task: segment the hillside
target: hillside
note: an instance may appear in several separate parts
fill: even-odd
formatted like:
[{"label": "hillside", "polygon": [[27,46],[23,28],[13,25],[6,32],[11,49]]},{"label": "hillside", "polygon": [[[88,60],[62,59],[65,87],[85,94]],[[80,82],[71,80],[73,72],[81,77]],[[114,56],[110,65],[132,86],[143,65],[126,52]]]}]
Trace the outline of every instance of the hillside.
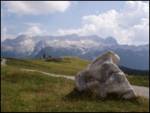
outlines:
[{"label": "hillside", "polygon": [[[149,111],[149,101],[142,97],[140,97],[134,100],[124,100],[116,98],[111,97],[105,100],[102,100],[96,97],[91,96],[86,94],[78,94],[77,92],[73,91],[74,87],[74,82],[66,79],[50,77],[36,72],[28,72],[20,70],[20,68],[24,68],[33,69],[39,70],[51,73],[62,74],[70,76],[74,76],[77,72],[81,70],[88,65],[89,61],[83,60],[76,57],[65,57],[62,62],[47,62],[43,60],[28,60],[10,59],[12,58],[7,59],[7,66],[2,66],[1,75],[1,111],[34,111],[38,112],[47,111],[99,111],[105,111],[109,112],[114,111],[118,112],[139,111]],[[148,76],[138,76],[141,78],[136,78],[136,76],[129,76],[129,81],[133,84],[139,84],[145,86],[149,84]]]},{"label": "hillside", "polygon": [[44,71],[57,74],[72,75],[74,75],[79,71],[81,70],[88,65],[89,61],[81,59],[77,57],[65,57],[63,61],[59,62],[50,62],[46,61],[43,59],[31,59],[25,60],[19,59],[9,58],[8,61],[8,65],[13,66],[20,68],[20,66],[24,68],[34,69],[38,69]]},{"label": "hillside", "polygon": [[[23,59],[8,58],[7,60],[7,64],[10,66],[14,67],[23,68],[39,70],[50,73],[66,75],[71,76],[75,76],[77,73],[78,72],[86,67],[90,62],[90,61],[82,59],[81,59],[78,57],[70,57],[66,56],[61,62],[47,61],[46,61],[43,59],[28,59],[21,60]],[[144,71],[142,74],[140,73],[141,71],[138,72],[138,71],[123,67],[121,67],[126,74],[130,76],[127,76],[130,81],[131,82],[135,85],[149,86],[149,82],[148,80],[149,76],[148,76],[149,74]],[[138,76],[133,76],[133,75],[137,75]],[[132,70],[132,74],[131,72]]]}]

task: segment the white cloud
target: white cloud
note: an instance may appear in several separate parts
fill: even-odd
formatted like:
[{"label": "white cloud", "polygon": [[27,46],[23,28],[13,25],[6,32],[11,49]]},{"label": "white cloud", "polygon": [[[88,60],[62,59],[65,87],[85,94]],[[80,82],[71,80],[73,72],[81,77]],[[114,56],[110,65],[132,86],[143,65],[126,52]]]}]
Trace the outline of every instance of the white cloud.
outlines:
[{"label": "white cloud", "polygon": [[40,15],[52,13],[57,12],[63,12],[68,9],[71,3],[68,1],[5,1],[4,4],[8,11],[14,13],[21,15]]},{"label": "white cloud", "polygon": [[8,33],[11,31],[9,30],[13,30],[17,28],[11,28],[10,26],[8,30],[8,27],[2,27],[1,34],[1,41],[3,41],[7,39],[14,39],[19,35],[26,34],[24,35],[29,35],[30,37],[35,36],[49,35],[49,31],[48,33],[46,29],[43,29],[43,26],[39,23],[33,23],[29,22],[31,23],[23,23],[26,25],[26,29],[24,31],[20,32],[17,34],[16,35]]},{"label": "white cloud", "polygon": [[31,22],[28,22],[24,23],[24,25],[31,26],[42,26],[42,24],[40,23]]},{"label": "white cloud", "polygon": [[29,27],[25,33],[25,34],[30,35],[40,35],[44,32],[37,26],[31,26],[33,27]]},{"label": "white cloud", "polygon": [[3,41],[7,39],[14,39],[16,37],[12,34],[9,34],[8,32],[8,28],[6,27],[2,27],[1,30],[1,41]]},{"label": "white cloud", "polygon": [[43,35],[47,35],[48,34],[47,30],[43,29],[43,26],[39,23],[34,23],[28,22],[30,23],[25,23],[23,24],[27,25],[26,30],[22,32],[21,31],[18,35],[24,34],[27,35],[32,36]]},{"label": "white cloud", "polygon": [[8,37],[6,36],[7,28],[5,26],[3,29],[2,27],[1,33],[1,37],[2,41],[6,39]]},{"label": "white cloud", "polygon": [[17,51],[20,50],[20,52],[24,53],[25,52],[29,52],[29,53],[33,51],[34,50],[35,42],[31,39],[27,39],[23,41],[20,43],[19,50],[17,47],[16,49]]},{"label": "white cloud", "polygon": [[117,11],[113,9],[103,13],[101,13],[98,15],[91,15],[83,16],[82,19],[82,23],[83,23],[80,28],[76,29],[60,29],[56,32],[60,35],[72,34],[85,35],[93,35],[95,34],[105,38],[105,37],[110,36],[111,36],[115,37],[120,44],[134,44],[136,45],[148,43],[149,39],[149,6],[148,2],[134,1],[127,1],[124,8],[120,11]]}]

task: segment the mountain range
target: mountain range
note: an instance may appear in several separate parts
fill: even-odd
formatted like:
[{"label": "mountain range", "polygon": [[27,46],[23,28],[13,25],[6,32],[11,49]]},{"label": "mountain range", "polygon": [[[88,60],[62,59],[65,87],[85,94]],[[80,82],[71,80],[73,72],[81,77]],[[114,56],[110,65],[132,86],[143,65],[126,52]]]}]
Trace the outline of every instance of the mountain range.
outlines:
[{"label": "mountain range", "polygon": [[133,45],[121,45],[116,41],[114,37],[109,36],[111,37],[103,38],[95,35],[89,36],[80,36],[76,35],[72,34],[74,35],[58,36],[38,36],[20,35],[15,38],[16,39],[6,39],[5,41],[1,42],[1,57],[5,57],[24,58],[40,58],[45,54],[48,56],[53,56],[57,57],[64,56],[77,56],[85,59],[92,60],[94,59],[101,54],[109,50],[111,50],[117,53],[120,57],[121,58],[120,65],[130,68],[135,69],[145,70],[149,70],[149,45],[150,44],[137,46]]}]

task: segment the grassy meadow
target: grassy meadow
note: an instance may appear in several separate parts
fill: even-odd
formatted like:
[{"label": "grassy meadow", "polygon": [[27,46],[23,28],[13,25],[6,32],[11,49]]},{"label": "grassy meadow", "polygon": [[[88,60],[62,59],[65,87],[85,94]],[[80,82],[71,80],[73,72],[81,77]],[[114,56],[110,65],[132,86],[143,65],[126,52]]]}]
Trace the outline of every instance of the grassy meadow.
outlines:
[{"label": "grassy meadow", "polygon": [[[46,111],[59,111],[63,112],[68,111],[86,111],[93,112],[91,111],[116,112],[133,112],[135,111],[140,112],[149,111],[149,100],[142,97],[138,97],[137,99],[131,100],[125,100],[117,98],[113,98],[111,97],[107,99],[99,99],[99,98],[89,94],[80,94],[74,90],[74,81],[69,80],[62,78],[57,78],[44,75],[37,72],[28,72],[20,70],[20,68],[34,69],[43,71],[51,73],[61,74],[71,76],[73,76],[79,71],[86,67],[89,63],[89,61],[83,60],[75,57],[73,58],[69,57],[65,57],[62,62],[47,62],[43,60],[29,60],[7,59],[7,65],[1,67],[1,111],[9,112],[20,111],[30,112],[34,111],[39,112]],[[148,86],[149,82],[148,76],[130,76],[129,74],[128,78],[131,84],[144,86]]]}]

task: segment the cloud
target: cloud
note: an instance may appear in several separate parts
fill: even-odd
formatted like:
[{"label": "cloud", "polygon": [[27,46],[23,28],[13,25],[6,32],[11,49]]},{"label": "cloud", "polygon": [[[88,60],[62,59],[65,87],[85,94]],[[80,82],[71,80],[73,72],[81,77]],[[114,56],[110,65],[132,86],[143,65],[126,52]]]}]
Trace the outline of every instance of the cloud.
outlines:
[{"label": "cloud", "polygon": [[35,26],[33,25],[38,26],[42,26],[42,24],[41,23],[33,22],[27,22],[25,23],[24,24],[24,25],[29,26]]},{"label": "cloud", "polygon": [[23,34],[31,36],[36,36],[39,35],[37,36],[42,35],[48,35],[47,29],[46,31],[40,23],[35,23],[29,22],[27,23],[23,23],[26,25],[26,29],[22,32],[18,33],[18,35],[22,35]]},{"label": "cloud", "polygon": [[100,14],[83,16],[82,19],[82,24],[80,28],[76,29],[59,29],[57,32],[57,34],[61,35],[74,34],[87,36],[88,35],[95,35],[95,34],[105,38],[105,37],[110,36],[111,36],[115,37],[120,44],[136,44],[134,45],[144,44],[148,43],[149,39],[149,6],[148,2],[134,1],[127,1],[125,5],[122,10],[118,11],[112,9]]},{"label": "cloud", "polygon": [[14,30],[17,28],[10,26],[8,27],[4,26],[6,27],[3,26],[1,30],[1,41],[3,41],[7,39],[14,39],[19,35],[23,35],[21,34],[27,35],[31,36],[29,37],[36,36],[49,35],[49,32],[45,29],[43,27],[40,23],[34,23],[28,22],[30,23],[24,23],[24,24],[26,27],[27,28],[23,31],[16,34],[15,35],[10,33],[10,30]]},{"label": "cloud", "polygon": [[5,1],[4,4],[5,7],[7,8],[8,12],[15,13],[19,15],[41,15],[48,14],[56,12],[63,12],[67,10],[71,4],[69,1]]},{"label": "cloud", "polygon": [[5,27],[3,27],[1,31],[1,37],[2,41],[6,39],[8,37],[6,36],[7,28]]},{"label": "cloud", "polygon": [[7,39],[14,39],[16,37],[12,34],[9,34],[8,32],[8,28],[6,27],[2,27],[1,30],[1,40],[2,42]]},{"label": "cloud", "polygon": [[29,52],[29,53],[33,51],[35,46],[35,42],[31,39],[27,39],[23,41],[19,44],[19,50],[17,46],[16,50],[21,52],[23,53],[25,52]]},{"label": "cloud", "polygon": [[31,26],[33,27],[29,27],[24,33],[24,34],[31,35],[39,35],[43,34],[43,31],[37,26]]}]

